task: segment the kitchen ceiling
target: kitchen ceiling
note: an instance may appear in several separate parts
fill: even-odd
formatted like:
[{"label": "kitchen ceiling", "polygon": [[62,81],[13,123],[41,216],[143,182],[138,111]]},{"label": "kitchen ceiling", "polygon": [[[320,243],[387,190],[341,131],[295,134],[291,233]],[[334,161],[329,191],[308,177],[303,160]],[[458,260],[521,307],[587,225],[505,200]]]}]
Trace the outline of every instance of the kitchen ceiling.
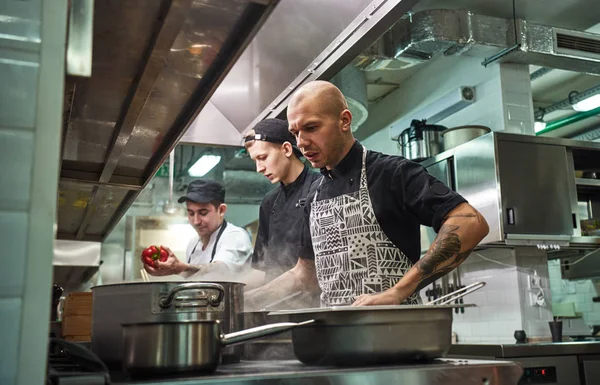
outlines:
[{"label": "kitchen ceiling", "polygon": [[[515,13],[517,18],[521,18],[533,23],[568,29],[600,33],[600,14],[588,11],[597,8],[597,0],[570,0],[550,3],[543,0],[515,1]],[[545,107],[566,99],[571,91],[581,92],[600,84],[600,76],[562,70],[554,70],[532,81],[532,89],[534,108]],[[476,14],[509,19],[513,19],[513,0],[456,0],[451,2],[440,0],[421,0],[412,9],[413,13],[435,9],[468,10]],[[369,104],[376,103],[400,86],[402,82],[409,78],[429,64],[435,58],[430,61],[400,69],[366,71],[367,93]],[[558,129],[544,135],[559,137],[570,137],[600,126],[600,117],[593,117]],[[544,118],[548,121],[562,118],[575,113],[571,108],[548,113]],[[361,140],[372,132],[363,132],[359,129],[355,135]],[[530,66],[531,73],[541,67]]]}]

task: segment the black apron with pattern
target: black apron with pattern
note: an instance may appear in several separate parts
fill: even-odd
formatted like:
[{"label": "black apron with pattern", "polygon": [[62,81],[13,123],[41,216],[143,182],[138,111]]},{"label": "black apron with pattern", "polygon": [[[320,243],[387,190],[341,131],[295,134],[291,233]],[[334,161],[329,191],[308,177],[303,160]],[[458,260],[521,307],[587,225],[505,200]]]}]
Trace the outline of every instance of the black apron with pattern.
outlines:
[{"label": "black apron with pattern", "polygon": [[[394,286],[413,265],[409,258],[393,244],[381,228],[375,216],[368,190],[366,171],[366,149],[363,145],[362,163],[359,190],[353,193],[342,195],[329,199],[317,200],[318,191],[311,205],[310,218],[310,229],[315,258],[317,276],[321,291],[321,307],[350,305],[359,295],[380,293]],[[421,304],[418,292],[405,300],[404,304]]]}]

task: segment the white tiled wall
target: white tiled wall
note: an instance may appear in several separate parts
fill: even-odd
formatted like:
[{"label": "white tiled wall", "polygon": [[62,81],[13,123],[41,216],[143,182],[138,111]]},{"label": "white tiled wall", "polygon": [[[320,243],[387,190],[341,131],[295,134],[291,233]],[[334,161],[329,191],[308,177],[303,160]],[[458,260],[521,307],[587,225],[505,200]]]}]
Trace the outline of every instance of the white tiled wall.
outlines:
[{"label": "white tiled wall", "polygon": [[600,295],[600,281],[586,280],[571,281],[562,279],[560,269],[560,260],[549,260],[550,286],[553,300],[558,303],[565,303],[570,302],[574,304],[576,312],[580,312],[586,325],[590,326],[595,325],[600,325],[600,303],[591,302],[593,297]]},{"label": "white tiled wall", "polygon": [[67,0],[56,0],[44,2],[40,0],[4,0],[0,6],[0,241],[3,249],[0,276],[0,385],[21,384],[34,385],[44,383],[51,280],[53,225],[55,220],[62,106],[66,20]]},{"label": "white tiled wall", "polygon": [[[545,255],[527,250],[491,249],[474,253],[460,267],[462,284],[467,285],[481,281],[486,283],[485,287],[465,297],[464,301],[468,304],[476,304],[475,308],[466,308],[464,313],[453,314],[453,331],[457,334],[459,343],[515,343],[514,330],[525,330],[529,337],[544,337],[549,335],[548,322],[551,318],[550,307],[551,299],[548,284],[548,273]],[[542,288],[546,295],[547,307],[532,307],[527,301],[528,297],[527,276],[535,270],[542,279]]]}]

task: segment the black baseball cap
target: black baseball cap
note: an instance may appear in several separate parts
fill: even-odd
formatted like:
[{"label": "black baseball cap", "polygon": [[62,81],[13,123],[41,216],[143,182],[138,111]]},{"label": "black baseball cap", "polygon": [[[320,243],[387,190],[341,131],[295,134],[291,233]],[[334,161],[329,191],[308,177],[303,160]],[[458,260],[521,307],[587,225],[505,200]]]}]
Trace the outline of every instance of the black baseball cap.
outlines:
[{"label": "black baseball cap", "polygon": [[257,140],[265,141],[273,143],[282,144],[288,141],[292,146],[294,154],[299,158],[303,155],[296,145],[296,138],[288,131],[288,122],[284,120],[276,118],[268,118],[270,119],[265,119],[257,123],[253,129],[255,134],[246,136],[244,141],[247,142]]},{"label": "black baseball cap", "polygon": [[197,203],[207,203],[215,200],[221,202],[225,202],[225,188],[218,182],[208,179],[196,179],[189,183],[186,195],[180,197],[177,202],[182,203],[189,200]]}]

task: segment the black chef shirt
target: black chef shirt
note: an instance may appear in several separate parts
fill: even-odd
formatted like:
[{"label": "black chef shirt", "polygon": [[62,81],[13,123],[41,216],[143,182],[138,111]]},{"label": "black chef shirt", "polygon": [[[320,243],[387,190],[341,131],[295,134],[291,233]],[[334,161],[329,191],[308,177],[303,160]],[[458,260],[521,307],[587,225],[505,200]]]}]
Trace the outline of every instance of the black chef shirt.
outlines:
[{"label": "black chef shirt", "polygon": [[[420,258],[420,225],[431,226],[437,233],[444,217],[460,203],[467,202],[464,198],[430,175],[423,166],[400,156],[392,156],[368,150],[366,158],[366,167],[367,183],[371,201],[378,223],[389,239],[415,264]],[[318,179],[313,185],[308,197],[311,203],[317,191],[317,200],[329,199],[345,194],[353,193],[359,189],[363,147],[356,140],[350,151],[338,165],[332,170],[321,169],[322,185]],[[310,205],[306,206],[300,254],[301,258],[314,259],[309,224]]]},{"label": "black chef shirt", "polygon": [[305,166],[302,172],[295,181],[286,186],[282,183],[278,187],[267,194],[261,204],[259,212],[259,227],[252,260],[252,267],[267,272],[266,277],[269,281],[295,266],[300,255],[298,253],[301,242],[302,229],[304,220],[304,207],[307,203],[307,196],[311,183],[322,176],[317,172],[311,171]]}]

